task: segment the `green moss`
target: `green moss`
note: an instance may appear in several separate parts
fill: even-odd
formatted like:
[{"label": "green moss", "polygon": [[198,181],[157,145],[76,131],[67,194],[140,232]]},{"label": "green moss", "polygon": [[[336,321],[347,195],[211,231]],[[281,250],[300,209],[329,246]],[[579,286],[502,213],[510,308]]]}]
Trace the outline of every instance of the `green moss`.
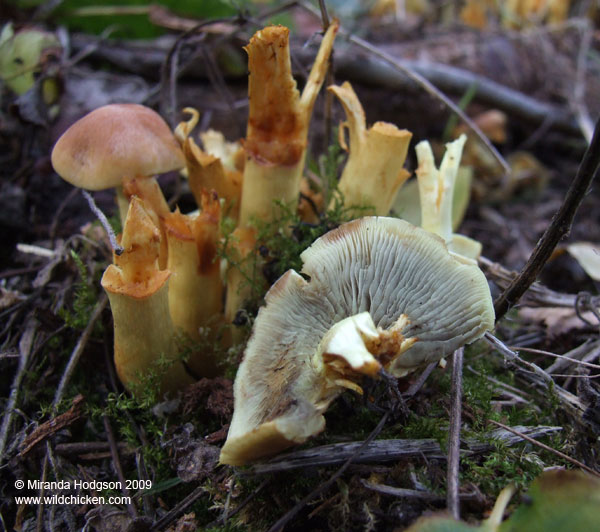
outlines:
[{"label": "green moss", "polygon": [[89,322],[92,313],[98,299],[98,295],[91,280],[87,268],[78,253],[74,250],[70,250],[71,257],[78,271],[80,279],[75,285],[72,309],[68,309],[64,307],[59,310],[59,315],[65,322],[67,326],[74,329],[81,330],[85,328]]}]

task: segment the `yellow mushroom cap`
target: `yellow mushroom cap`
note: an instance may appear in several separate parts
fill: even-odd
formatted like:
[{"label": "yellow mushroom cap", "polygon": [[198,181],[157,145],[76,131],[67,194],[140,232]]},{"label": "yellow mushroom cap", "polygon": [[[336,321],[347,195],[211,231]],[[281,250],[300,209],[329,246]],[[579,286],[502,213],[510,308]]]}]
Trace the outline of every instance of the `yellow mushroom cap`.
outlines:
[{"label": "yellow mushroom cap", "polygon": [[51,158],[54,169],[64,179],[75,186],[89,190],[100,190],[121,185],[123,177],[152,176],[185,167],[185,160],[178,143],[166,122],[152,109],[136,104],[110,104],[94,110],[73,124],[58,140],[53,150]]},{"label": "yellow mushroom cap", "polygon": [[234,385],[235,406],[227,440],[221,454],[222,463],[238,465],[304,441],[324,428],[323,413],[332,400],[346,388],[361,390],[354,382],[361,374],[374,375],[380,364],[398,377],[450,354],[456,349],[481,337],[494,323],[493,304],[486,278],[476,264],[451,254],[441,238],[399,219],[380,217],[365,217],[345,224],[321,237],[302,253],[303,273],[310,281],[290,269],[273,285],[265,297],[266,304],[259,312]]}]

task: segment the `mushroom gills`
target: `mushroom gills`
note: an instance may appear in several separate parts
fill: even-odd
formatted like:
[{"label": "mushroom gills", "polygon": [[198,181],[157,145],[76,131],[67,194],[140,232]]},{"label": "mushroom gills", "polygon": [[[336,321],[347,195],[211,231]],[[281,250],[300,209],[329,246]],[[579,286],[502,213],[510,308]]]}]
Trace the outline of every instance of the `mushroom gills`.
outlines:
[{"label": "mushroom gills", "polygon": [[304,264],[301,271],[309,280],[292,270],[285,273],[271,288],[265,297],[265,306],[260,309],[234,384],[234,412],[227,440],[221,454],[221,462],[236,465],[276,453],[284,448],[303,441],[324,429],[323,411],[347,387],[360,393],[360,379],[363,374],[375,376],[383,365],[392,375],[401,376],[448,355],[461,346],[476,340],[494,325],[494,311],[487,280],[476,264],[451,254],[441,238],[401,220],[381,217],[367,217],[347,223],[316,240],[301,256]]}]

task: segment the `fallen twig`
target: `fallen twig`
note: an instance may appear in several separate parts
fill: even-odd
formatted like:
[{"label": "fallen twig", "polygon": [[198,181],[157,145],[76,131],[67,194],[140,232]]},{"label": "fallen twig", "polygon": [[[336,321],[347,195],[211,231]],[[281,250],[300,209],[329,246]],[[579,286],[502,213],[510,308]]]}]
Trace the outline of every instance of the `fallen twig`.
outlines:
[{"label": "fallen twig", "polygon": [[389,409],[382,417],[378,424],[366,439],[358,445],[346,460],[344,464],[324,483],[320,485],[306,496],[272,526],[270,527],[268,532],[278,532],[305,506],[315,497],[330,487],[360,455],[364,450],[382,430],[391,412]]},{"label": "fallen twig", "polygon": [[[240,473],[245,474],[264,474],[310,467],[338,465],[351,457],[364,442],[350,442],[322,446],[286,454],[265,463],[257,464]],[[390,439],[374,441],[365,446],[360,455],[354,458],[353,463],[380,463],[394,462],[405,459],[429,459],[446,460],[447,454],[435,439]],[[471,438],[463,440],[464,448],[460,451],[464,457],[489,451],[492,447],[489,443]],[[532,427],[516,426],[516,430],[536,438],[563,430],[561,426],[540,426]],[[495,430],[488,433],[486,439],[494,439],[502,441],[507,446],[513,445],[520,442],[520,438],[504,430]]]},{"label": "fallen twig", "polygon": [[29,453],[33,448],[50,436],[70,425],[82,417],[83,413],[82,407],[84,399],[82,395],[78,395],[73,398],[72,405],[67,411],[41,424],[30,434],[24,439],[20,446],[21,450],[18,456],[23,457]]},{"label": "fallen twig", "polygon": [[17,371],[12,383],[9,398],[4,410],[4,415],[0,431],[0,465],[3,461],[7,442],[11,426],[20,391],[22,382],[26,372],[37,329],[37,322],[34,318],[30,318],[26,323],[24,332],[19,343],[19,352],[20,356]]},{"label": "fallen twig", "polygon": [[[373,483],[361,478],[361,484],[366,488],[375,492],[399,498],[416,499],[435,502],[440,502],[445,500],[444,496],[430,491],[401,488],[385,485]],[[467,493],[459,493],[457,496],[462,500],[481,500],[481,495],[474,491]]]},{"label": "fallen twig", "polygon": [[112,458],[112,462],[118,477],[123,495],[127,497],[130,502],[127,505],[128,511],[131,517],[134,518],[138,517],[138,513],[135,505],[131,502],[131,498],[129,496],[129,492],[122,467],[116,442],[114,435],[108,416],[104,415],[103,418],[103,422]]},{"label": "fallen twig", "polygon": [[451,381],[451,406],[449,424],[447,478],[447,506],[449,511],[457,521],[460,517],[459,480],[460,450],[460,438],[462,403],[462,381],[464,348],[462,347],[454,351]]},{"label": "fallen twig", "polygon": [[99,318],[107,303],[107,298],[105,294],[102,294],[94,310],[86,327],[83,331],[73,351],[63,374],[60,382],[55,393],[52,406],[55,412],[63,396],[64,392],[69,381],[91,335],[96,322]]},{"label": "fallen twig", "polygon": [[600,173],[600,119],[596,124],[593,137],[561,206],[547,229],[537,244],[524,268],[495,302],[496,321],[502,318],[509,308],[515,304],[535,280],[546,263],[560,240],[569,232],[575,215],[594,178]]}]

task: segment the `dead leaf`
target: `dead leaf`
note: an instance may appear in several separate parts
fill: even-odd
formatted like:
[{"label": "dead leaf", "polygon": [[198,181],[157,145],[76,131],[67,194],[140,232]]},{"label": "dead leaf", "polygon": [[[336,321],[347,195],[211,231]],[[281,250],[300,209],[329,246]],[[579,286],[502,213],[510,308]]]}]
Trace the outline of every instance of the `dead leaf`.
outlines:
[{"label": "dead leaf", "polygon": [[545,325],[551,339],[561,335],[570,333],[575,330],[584,329],[590,327],[589,323],[597,323],[596,319],[592,312],[587,311],[580,314],[588,323],[584,322],[576,313],[574,308],[570,307],[524,307],[519,310],[519,316],[526,321]]},{"label": "dead leaf", "polygon": [[600,245],[595,244],[588,242],[577,242],[568,245],[566,249],[570,255],[574,258],[588,275],[595,281],[600,281]]}]

